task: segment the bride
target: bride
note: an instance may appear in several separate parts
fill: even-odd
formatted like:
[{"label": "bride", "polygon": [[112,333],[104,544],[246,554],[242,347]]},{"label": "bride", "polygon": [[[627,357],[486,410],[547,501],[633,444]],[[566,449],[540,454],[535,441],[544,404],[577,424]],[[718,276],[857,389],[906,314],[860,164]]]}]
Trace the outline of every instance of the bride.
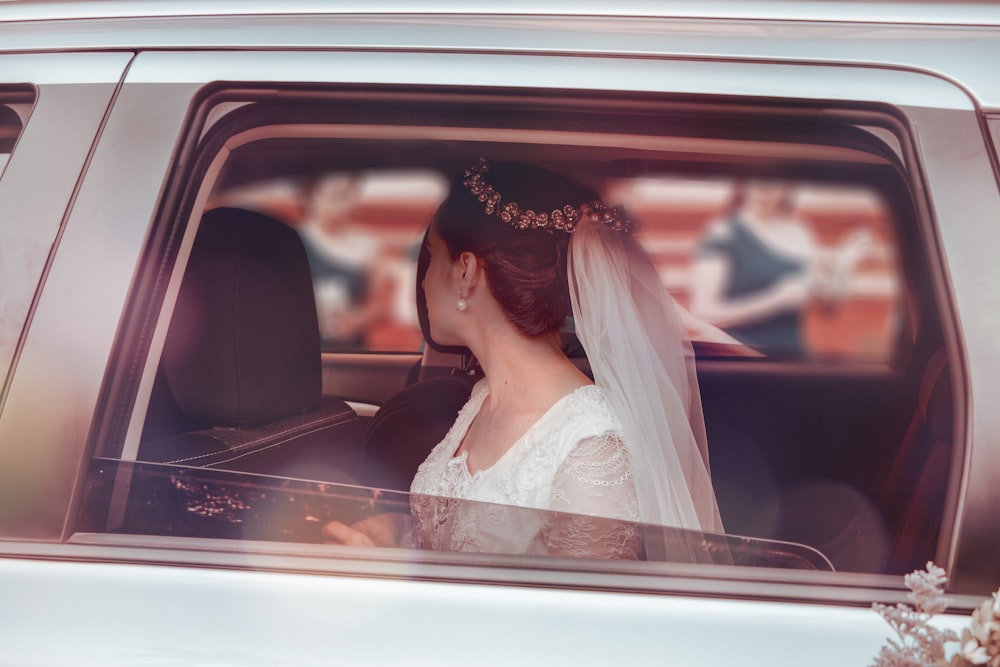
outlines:
[{"label": "bride", "polygon": [[[595,192],[563,176],[527,164],[491,164],[484,159],[457,180],[435,216],[428,236],[430,261],[422,283],[432,339],[438,344],[468,347],[484,372],[449,432],[421,465],[411,486],[413,523],[376,516],[349,527],[334,521],[325,527],[325,537],[334,542],[369,545],[410,544],[436,549],[507,553],[538,553],[631,558],[637,556],[636,521],[701,531],[722,532],[709,472],[699,394],[683,325],[653,266],[631,234],[634,226],[623,209],[606,207]],[[561,351],[560,330],[571,316],[595,377],[593,382]]]}]

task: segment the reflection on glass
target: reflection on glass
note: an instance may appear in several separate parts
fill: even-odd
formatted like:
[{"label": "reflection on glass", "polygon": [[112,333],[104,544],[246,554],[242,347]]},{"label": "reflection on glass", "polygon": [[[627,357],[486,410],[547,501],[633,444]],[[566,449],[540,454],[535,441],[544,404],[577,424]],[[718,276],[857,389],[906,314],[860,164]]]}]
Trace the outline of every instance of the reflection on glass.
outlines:
[{"label": "reflection on glass", "polygon": [[[333,521],[359,531],[373,524],[390,525],[392,536],[372,542],[419,549],[441,549],[516,555],[547,555],[592,558],[634,558],[640,560],[819,570],[832,570],[828,560],[817,551],[803,545],[734,536],[728,536],[525,508],[360,487],[205,469],[101,459],[93,459],[76,528],[81,531],[130,534],[314,543],[330,542],[324,528]],[[420,539],[419,521],[452,521],[461,514],[480,516],[498,536],[487,545],[464,544],[461,536],[442,531],[448,544],[431,545]],[[592,543],[590,532],[596,525],[601,534],[619,536],[630,552],[597,550],[565,548],[571,545]],[[536,530],[539,538],[526,544],[522,540],[506,541],[503,534],[524,534],[511,528],[529,526]],[[411,509],[416,508],[422,519],[411,521]]]}]

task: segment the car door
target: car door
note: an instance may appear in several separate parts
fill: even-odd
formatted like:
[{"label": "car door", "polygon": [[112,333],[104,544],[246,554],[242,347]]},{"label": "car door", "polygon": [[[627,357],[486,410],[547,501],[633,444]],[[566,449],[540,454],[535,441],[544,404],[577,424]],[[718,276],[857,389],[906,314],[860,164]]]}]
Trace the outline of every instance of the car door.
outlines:
[{"label": "car door", "polygon": [[[346,662],[464,664],[475,661],[539,664],[773,663],[863,664],[876,653],[888,630],[866,606],[871,600],[902,600],[897,575],[883,572],[806,572],[688,564],[620,563],[419,552],[121,533],[79,528],[75,512],[93,471],[91,456],[134,461],[173,302],[200,217],[230,156],[253,141],[275,139],[369,139],[509,144],[531,156],[528,146],[556,147],[568,156],[581,147],[642,150],[654,132],[614,126],[636,106],[738,119],[800,118],[821,128],[831,117],[858,142],[828,142],[807,129],[790,144],[824,148],[818,159],[852,166],[875,161],[898,174],[909,199],[904,247],[927,262],[926,306],[936,317],[958,388],[955,451],[949,462],[948,500],[935,553],[953,567],[961,592],[980,593],[988,573],[961,569],[963,554],[993,539],[962,521],[981,516],[987,497],[964,497],[968,456],[988,475],[991,458],[977,446],[999,418],[970,405],[989,396],[990,363],[971,364],[987,354],[985,329],[963,338],[958,324],[994,297],[974,286],[974,271],[987,269],[1000,232],[989,221],[1000,203],[973,105],[965,93],[945,80],[910,72],[831,66],[485,53],[251,51],[140,53],[129,70],[90,161],[36,304],[0,425],[0,442],[32,442],[28,465],[4,468],[3,488],[17,488],[23,510],[9,520],[2,567],[7,605],[25,610],[18,618],[59,628],[64,644],[45,642],[34,625],[19,628],[5,648],[9,655],[56,663],[85,654],[106,665],[162,659],[269,664]],[[768,141],[754,130],[728,144],[692,134],[697,155]],[[527,127],[506,127],[490,109],[528,108],[544,120]],[[59,607],[46,607],[37,592],[57,588]],[[400,100],[413,107],[409,124],[397,120]],[[551,127],[552,118],[580,120],[577,128]],[[66,323],[72,323],[73,347],[63,346]],[[958,515],[961,502],[977,512]],[[784,367],[768,369],[787,381]],[[984,235],[971,242],[968,226]]]}]

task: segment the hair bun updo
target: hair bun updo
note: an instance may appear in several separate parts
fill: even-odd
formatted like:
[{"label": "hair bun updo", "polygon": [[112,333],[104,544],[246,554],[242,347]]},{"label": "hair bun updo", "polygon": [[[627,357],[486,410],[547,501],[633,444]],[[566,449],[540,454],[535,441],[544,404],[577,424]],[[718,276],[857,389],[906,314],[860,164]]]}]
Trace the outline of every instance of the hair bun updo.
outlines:
[{"label": "hair bun updo", "polygon": [[[510,321],[526,336],[536,337],[559,331],[571,313],[567,273],[569,233],[544,229],[517,229],[495,215],[487,214],[485,205],[463,185],[462,177],[452,180],[449,194],[436,213],[433,224],[454,260],[464,252],[472,252],[481,261],[492,294]],[[574,206],[600,199],[596,192],[566,177],[530,164],[500,163],[492,166],[486,176],[489,183],[508,201],[516,201],[521,210],[548,211],[562,208],[568,204]]]}]

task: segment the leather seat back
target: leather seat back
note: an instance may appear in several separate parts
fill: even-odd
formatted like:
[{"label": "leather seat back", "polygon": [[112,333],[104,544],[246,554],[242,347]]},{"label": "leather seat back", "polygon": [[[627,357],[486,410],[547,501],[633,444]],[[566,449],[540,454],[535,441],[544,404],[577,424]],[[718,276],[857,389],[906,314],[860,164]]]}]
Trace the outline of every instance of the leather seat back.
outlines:
[{"label": "leather seat back", "polygon": [[320,344],[312,281],[303,244],[294,229],[263,215],[239,209],[224,208],[208,211],[201,222],[174,310],[161,362],[161,386],[153,390],[175,402],[181,429],[172,433],[163,423],[140,445],[140,458],[149,461],[342,482],[357,482],[360,472],[364,432],[354,412],[344,401],[323,396]]}]

